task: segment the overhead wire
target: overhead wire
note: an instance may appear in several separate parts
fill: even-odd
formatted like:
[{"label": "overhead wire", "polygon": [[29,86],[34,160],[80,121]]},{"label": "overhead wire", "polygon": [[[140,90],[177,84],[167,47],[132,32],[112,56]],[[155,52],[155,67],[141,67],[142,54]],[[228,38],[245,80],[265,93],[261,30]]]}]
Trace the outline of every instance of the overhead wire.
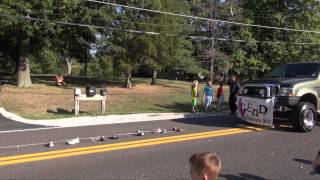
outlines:
[{"label": "overhead wire", "polygon": [[100,1],[94,0],[83,0],[85,1],[94,3],[98,3],[108,5],[125,8],[143,11],[149,12],[175,16],[187,18],[201,20],[216,22],[230,24],[242,26],[246,26],[262,28],[272,29],[288,31],[302,32],[309,33],[315,33],[320,34],[320,31],[309,30],[303,29],[297,29],[278,27],[262,25],[252,24],[237,22],[223,20],[207,18],[203,17],[189,15],[176,13],[163,11],[149,9],[136,7],[134,6],[125,5],[114,3]]},{"label": "overhead wire", "polygon": [[[0,13],[0,16],[5,17],[11,18],[22,19],[33,21],[45,22],[57,24],[74,26],[90,28],[99,29],[104,29],[116,31],[121,31],[125,32],[138,34],[155,35],[160,35],[170,37],[177,37],[195,39],[208,40],[212,40],[213,38],[202,36],[195,36],[179,35],[167,33],[164,33],[156,32],[139,30],[125,29],[110,27],[86,24],[69,22],[58,21],[54,20],[45,19],[30,17],[21,16],[11,15]],[[284,43],[285,44],[290,43],[288,44],[305,45],[320,45],[320,43],[302,42],[294,42],[296,43],[291,42],[271,41],[253,41],[251,42],[257,43],[278,44]],[[247,43],[249,41],[238,39],[217,38],[214,38],[215,40],[220,41],[230,41],[243,43]]]}]

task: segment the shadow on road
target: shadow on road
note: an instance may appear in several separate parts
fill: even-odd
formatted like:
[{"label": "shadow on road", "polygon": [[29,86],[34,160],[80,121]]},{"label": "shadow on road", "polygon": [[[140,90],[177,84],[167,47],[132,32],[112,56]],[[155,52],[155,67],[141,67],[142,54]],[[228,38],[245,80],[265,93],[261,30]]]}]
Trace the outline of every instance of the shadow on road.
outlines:
[{"label": "shadow on road", "polygon": [[[220,115],[208,117],[201,117],[201,113],[199,116],[195,115],[189,115],[185,117],[187,118],[181,119],[176,119],[171,121],[182,123],[204,126],[221,127],[231,128],[240,127],[237,125],[242,124],[240,125],[251,126],[262,127],[264,126],[259,126],[246,122],[234,115],[227,115],[229,114],[224,115]],[[276,128],[271,128],[268,130],[274,131],[290,133],[299,133],[301,132],[296,132],[292,127],[288,126],[276,126]]]},{"label": "shadow on road", "polygon": [[294,161],[305,164],[310,165],[312,164],[312,161],[298,158],[293,159]]},{"label": "shadow on road", "polygon": [[242,124],[247,125],[249,124],[245,122],[238,118],[234,116],[228,115],[215,116],[207,117],[200,117],[202,116],[197,117],[197,115],[189,115],[191,116],[186,116],[186,118],[182,119],[178,119],[172,120],[172,121],[180,123],[190,124],[204,126],[220,127],[224,127],[228,128],[237,127],[238,124]]},{"label": "shadow on road", "polygon": [[27,124],[15,121],[8,119],[1,115],[0,116],[0,131],[7,131],[16,130],[29,129],[42,128],[47,126],[36,125],[28,124]]},{"label": "shadow on road", "polygon": [[223,174],[222,174],[218,177],[223,178],[224,178],[228,180],[266,180],[268,179],[259,176],[245,173],[240,173],[239,175]]}]

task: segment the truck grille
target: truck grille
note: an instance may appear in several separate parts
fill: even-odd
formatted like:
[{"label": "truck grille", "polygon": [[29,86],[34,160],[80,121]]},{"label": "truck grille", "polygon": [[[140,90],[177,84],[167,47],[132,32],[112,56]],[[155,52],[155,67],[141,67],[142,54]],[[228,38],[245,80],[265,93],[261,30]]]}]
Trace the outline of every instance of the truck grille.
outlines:
[{"label": "truck grille", "polygon": [[264,85],[246,85],[241,88],[242,89],[240,93],[241,95],[242,96],[256,98],[267,99],[265,98],[275,97],[278,93],[278,86],[274,85],[262,84]]}]

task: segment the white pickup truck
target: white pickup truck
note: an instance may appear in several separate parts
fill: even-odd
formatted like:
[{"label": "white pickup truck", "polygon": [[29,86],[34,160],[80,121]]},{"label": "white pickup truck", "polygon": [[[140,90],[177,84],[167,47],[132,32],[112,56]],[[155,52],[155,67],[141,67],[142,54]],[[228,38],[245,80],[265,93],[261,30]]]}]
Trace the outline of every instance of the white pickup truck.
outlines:
[{"label": "white pickup truck", "polygon": [[237,102],[238,108],[238,116],[248,122],[255,124],[264,125],[273,127],[273,126],[281,121],[285,121],[290,122],[295,129],[299,131],[306,132],[311,131],[314,127],[317,121],[317,117],[320,111],[320,62],[309,62],[305,63],[295,63],[282,65],[271,72],[267,77],[260,79],[245,81],[241,86]]}]

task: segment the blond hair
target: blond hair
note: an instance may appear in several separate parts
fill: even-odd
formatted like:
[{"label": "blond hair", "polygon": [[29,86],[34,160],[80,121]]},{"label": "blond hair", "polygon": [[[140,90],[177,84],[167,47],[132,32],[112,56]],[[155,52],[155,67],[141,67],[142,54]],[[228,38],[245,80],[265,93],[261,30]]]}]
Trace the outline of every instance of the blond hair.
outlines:
[{"label": "blond hair", "polygon": [[220,160],[215,153],[207,152],[203,152],[201,153],[196,153],[191,156],[189,160],[189,162],[194,171],[201,176],[206,175],[208,176],[209,180],[215,180],[218,178],[221,168],[221,162]]}]

